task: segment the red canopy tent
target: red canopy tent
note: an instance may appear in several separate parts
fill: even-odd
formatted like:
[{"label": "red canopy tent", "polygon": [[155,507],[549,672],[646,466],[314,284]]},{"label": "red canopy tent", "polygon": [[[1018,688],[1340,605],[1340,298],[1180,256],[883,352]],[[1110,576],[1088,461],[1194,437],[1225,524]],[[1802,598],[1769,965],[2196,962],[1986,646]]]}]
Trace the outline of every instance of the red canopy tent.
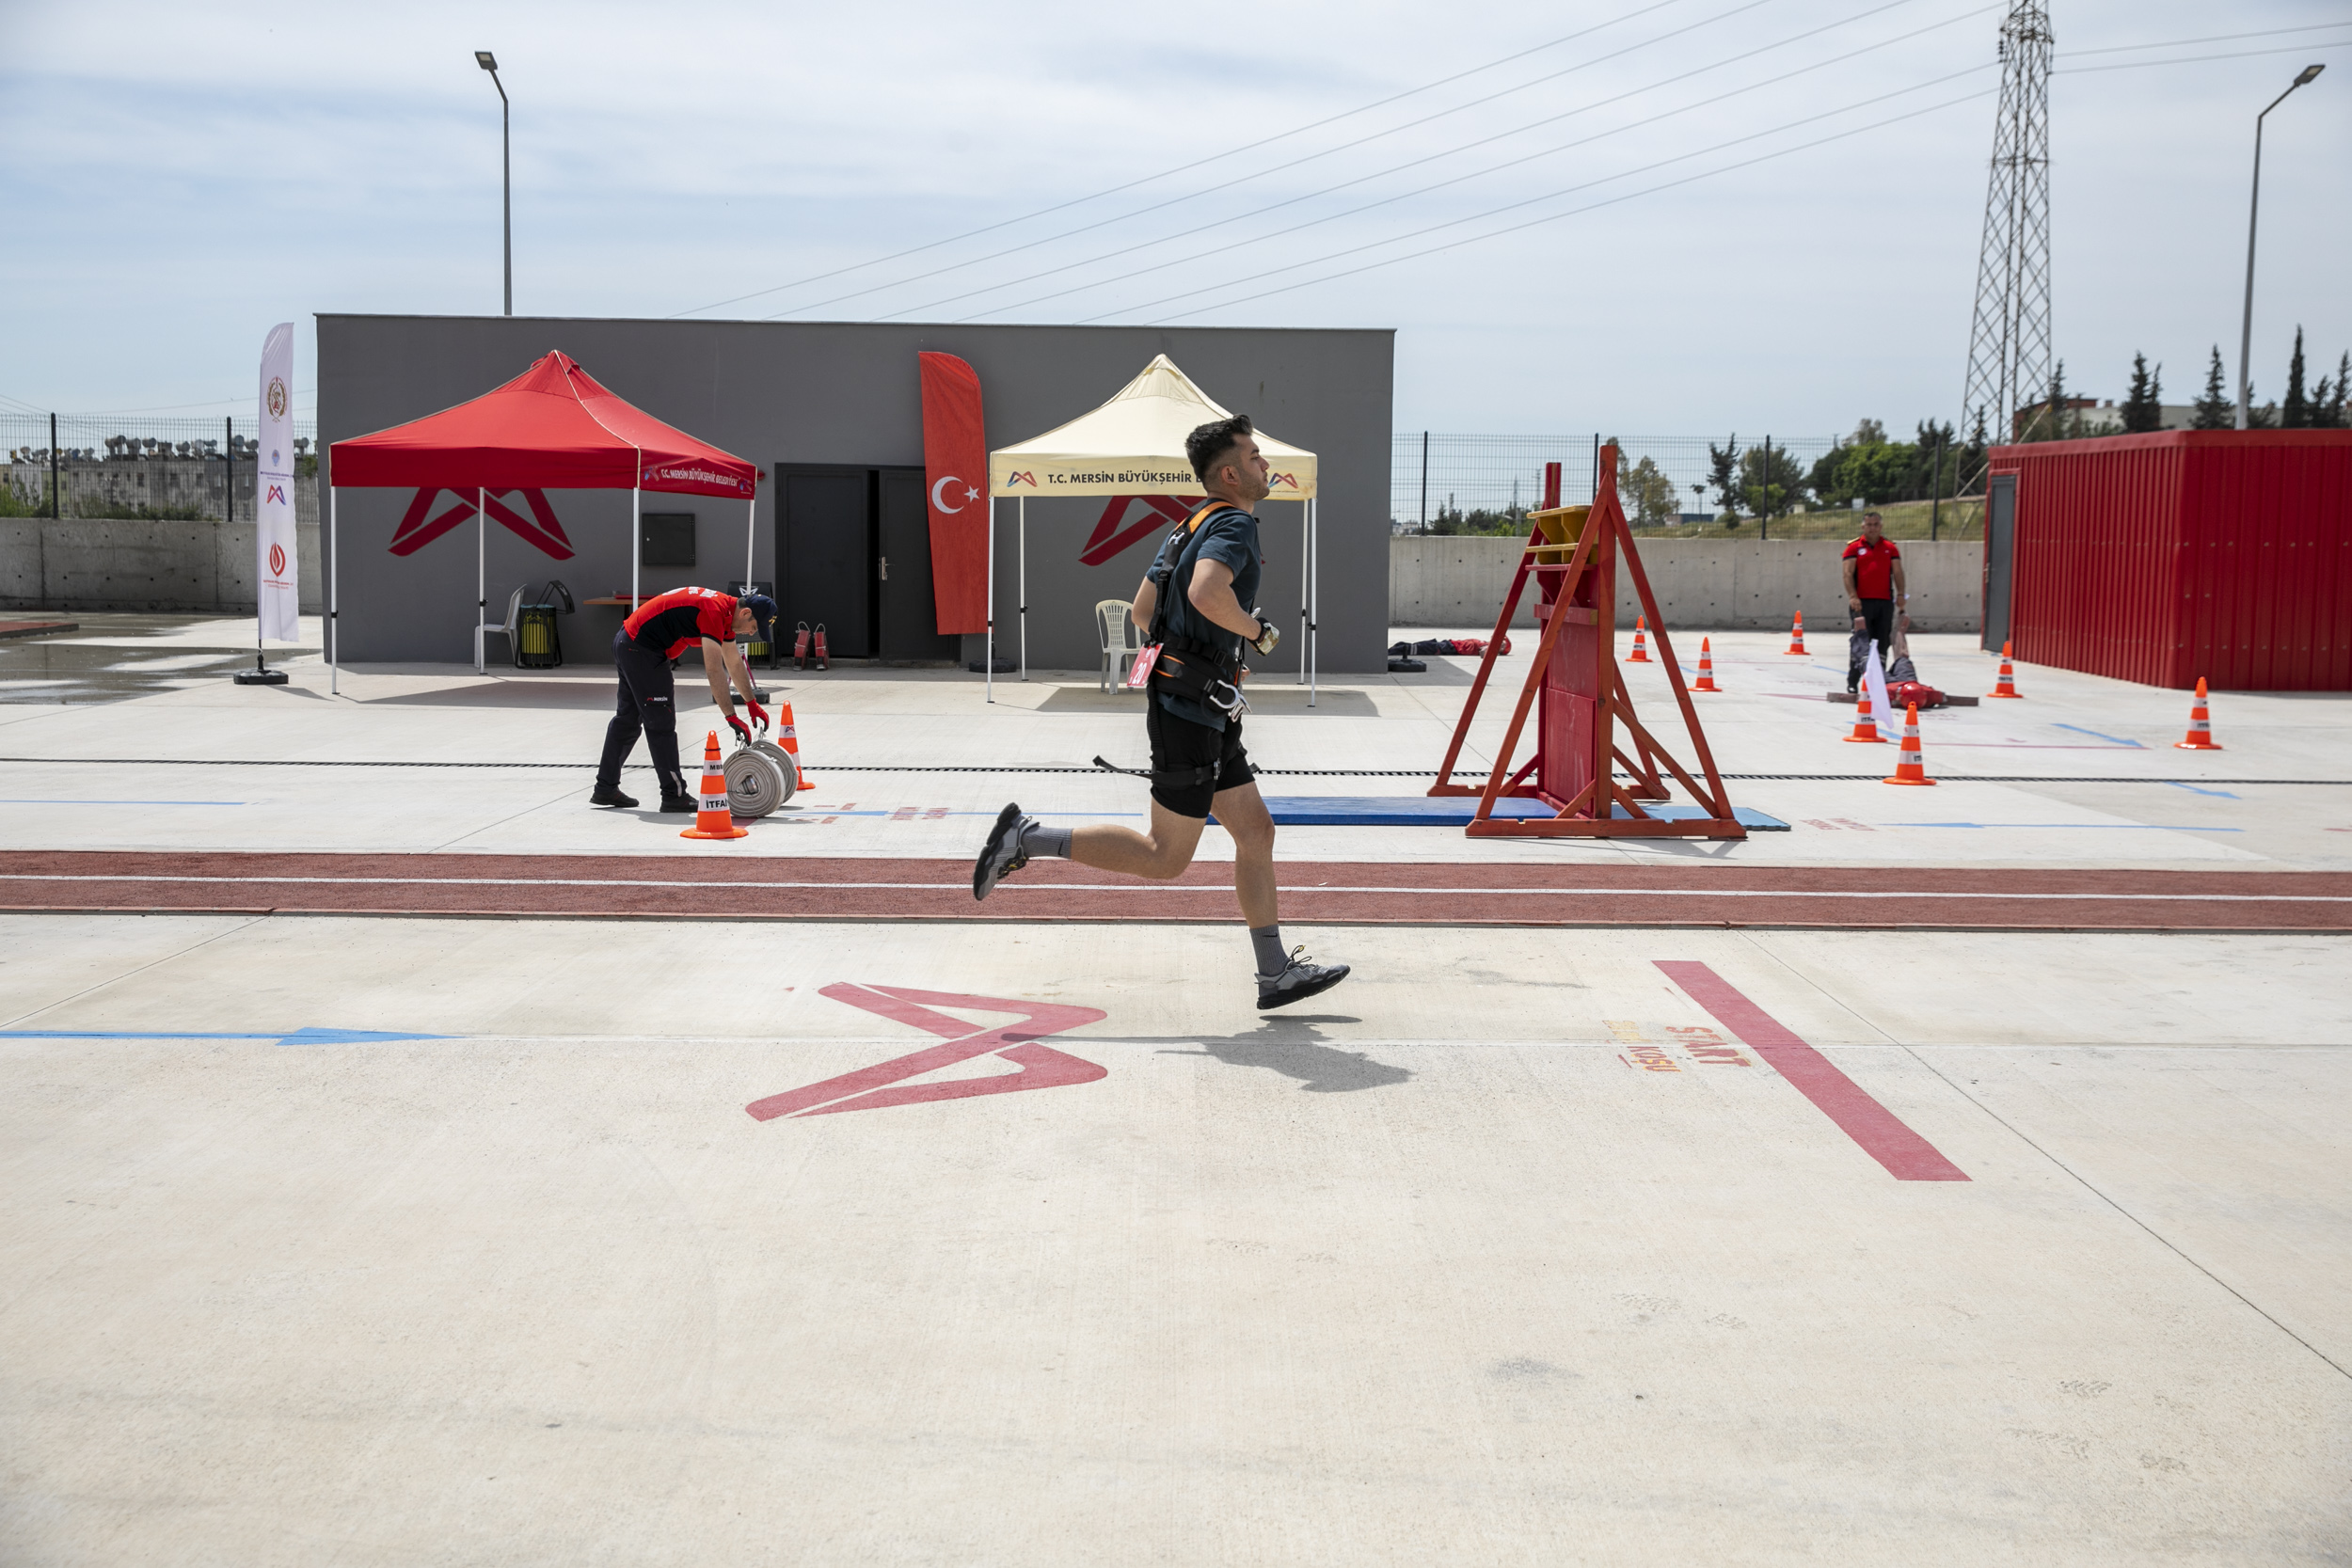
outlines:
[{"label": "red canopy tent", "polygon": [[[632,490],[631,599],[637,599],[641,493],[650,491],[745,499],[755,529],[755,467],[645,414],[602,387],[565,354],[550,351],[516,379],[469,402],[400,426],[330,445],[329,564],[337,567],[334,495],[341,486],[477,489],[477,529],[485,531],[487,491],[548,488]],[[486,611],[486,543],[478,537],[478,622]],[[337,613],[336,571],[327,584],[330,632]],[[339,641],[329,637],[330,667],[339,663]],[[751,534],[747,531],[746,580],[751,576]],[[481,669],[481,633],[476,631],[477,670]]]}]

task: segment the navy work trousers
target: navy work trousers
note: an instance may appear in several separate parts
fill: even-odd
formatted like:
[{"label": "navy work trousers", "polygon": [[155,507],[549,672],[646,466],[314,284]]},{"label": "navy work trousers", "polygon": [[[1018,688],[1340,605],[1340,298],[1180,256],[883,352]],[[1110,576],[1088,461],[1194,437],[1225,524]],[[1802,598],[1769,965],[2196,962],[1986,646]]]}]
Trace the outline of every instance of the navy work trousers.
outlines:
[{"label": "navy work trousers", "polygon": [[668,660],[660,651],[644,647],[622,631],[615,635],[613,651],[618,679],[617,709],[610,722],[596,780],[600,789],[618,788],[621,769],[642,732],[659,778],[663,799],[675,799],[687,793],[678,752],[674,676]]}]

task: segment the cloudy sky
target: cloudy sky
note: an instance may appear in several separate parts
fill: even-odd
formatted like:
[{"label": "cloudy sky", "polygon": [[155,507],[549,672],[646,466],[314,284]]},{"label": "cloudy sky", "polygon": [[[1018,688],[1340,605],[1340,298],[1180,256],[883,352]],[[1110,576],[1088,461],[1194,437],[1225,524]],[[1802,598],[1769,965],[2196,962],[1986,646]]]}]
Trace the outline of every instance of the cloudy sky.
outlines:
[{"label": "cloudy sky", "polygon": [[[1960,404],[2006,0],[1493,0],[1470,26],[1423,4],[1275,1],[1216,14],[1167,3],[618,5],[187,6],[0,2],[0,408],[215,415],[250,410],[253,359],[270,323],[296,320],[307,384],[312,311],[496,313],[499,302],[499,101],[471,51],[494,49],[513,100],[517,314],[1394,326],[1399,430],[1836,433],[1871,415],[1900,430]],[[2235,367],[2253,116],[2310,60],[2332,69],[2270,117],[2255,325],[2256,391],[2275,395],[2298,322],[2319,373],[2352,340],[2352,9],[2345,0],[2053,0],[2060,72],[2052,82],[2055,334],[2078,390],[2119,397],[2136,349],[2163,363],[2168,402],[2191,398],[2216,342]]]}]

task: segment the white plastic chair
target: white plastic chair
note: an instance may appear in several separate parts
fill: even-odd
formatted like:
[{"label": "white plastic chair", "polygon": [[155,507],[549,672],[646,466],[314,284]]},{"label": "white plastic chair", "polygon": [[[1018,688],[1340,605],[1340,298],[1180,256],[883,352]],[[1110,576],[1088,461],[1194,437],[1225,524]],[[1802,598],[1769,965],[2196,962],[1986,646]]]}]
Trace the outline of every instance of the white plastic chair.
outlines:
[{"label": "white plastic chair", "polygon": [[1102,657],[1101,674],[1102,690],[1123,689],[1129,665],[1141,649],[1140,635],[1133,625],[1130,601],[1106,599],[1098,602],[1095,610]]},{"label": "white plastic chair", "polygon": [[481,624],[475,629],[477,673],[485,672],[485,649],[486,633],[503,635],[509,642],[510,662],[518,662],[518,642],[517,630],[520,608],[525,593],[525,586],[517,586],[510,596],[503,624]]}]

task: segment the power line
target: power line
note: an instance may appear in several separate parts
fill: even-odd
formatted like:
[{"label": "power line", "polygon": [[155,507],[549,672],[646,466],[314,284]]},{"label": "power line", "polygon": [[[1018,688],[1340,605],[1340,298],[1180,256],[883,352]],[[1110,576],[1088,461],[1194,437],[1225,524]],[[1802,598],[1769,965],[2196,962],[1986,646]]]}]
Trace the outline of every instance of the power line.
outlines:
[{"label": "power line", "polygon": [[669,319],[675,319],[875,266],[1029,221],[1260,149],[1474,76],[1677,4],[1683,0],[1657,0],[1638,10],[1304,125],[1119,184],[949,237],[711,304],[674,313]]},{"label": "power line", "polygon": [[[1994,5],[1987,5],[1918,29],[1804,67],[1767,81],[1750,84],[1706,101],[1665,111],[1591,135],[1540,150],[1486,167],[1440,181],[1286,228],[1279,234],[1263,234],[1224,246],[1215,246],[1114,277],[1077,285],[989,309],[961,319],[972,321],[1120,282],[1216,255],[1279,238],[1291,238],[1308,230],[1499,172],[1704,108],[1716,106],[1735,97],[1781,84],[1799,76],[1906,41],[1994,8]],[[1219,225],[1243,222],[1376,179],[1517,135],[1609,104],[1758,55],[1844,23],[1836,23],[1774,44],[1768,45],[1664,81],[1518,128],[1331,186],[1270,204],[1229,219],[1218,220]],[[890,314],[904,315],[911,310],[930,309],[998,288],[1011,287],[1156,245],[1163,242],[1151,240],[1006,282]],[[1891,8],[1883,6],[1862,15],[1866,17]]]},{"label": "power line", "polygon": [[1085,318],[1081,325],[1281,275],[1389,245],[1398,244],[1588,190],[1601,184],[1644,174],[1924,90],[1990,68],[1989,61],[1936,78],[1728,139],[1648,164],[1383,239],[1368,242],[1258,273]]},{"label": "power line", "polygon": [[[1892,125],[1992,96],[1994,89],[1988,88],[1963,95],[1915,110],[1909,111],[1861,126],[1854,127],[1806,142],[1675,180],[1666,182],[1575,208],[1436,245],[1404,255],[1387,258],[1357,267],[1262,291],[1255,293],[1228,298],[1160,319],[1170,322],[1180,321],[1213,310],[1228,308],[1328,282],[1459,248],[1490,239],[1497,238],[1630,200],[1724,174],[1753,166]],[[1786,130],[1839,113],[1910,92],[1939,85],[1986,68],[1979,66],[1884,95],[1880,98],[1803,120],[1791,121],[1767,132],[1757,133],[1689,154],[1649,166],[1644,169],[1630,170],[1611,178],[1623,178],[1691,157]],[[1233,279],[1212,288],[1231,287],[1276,276],[1297,267],[1339,259],[1386,245],[1399,243],[1416,236],[1407,234],[1332,253],[1307,262],[1296,263],[1242,278]],[[1117,315],[1130,314],[1136,310],[1152,309],[1155,305],[1187,298],[1189,294],[1178,294],[1160,301],[1154,301],[1085,319],[1089,323],[1102,321]],[[1469,219],[1454,220],[1454,223],[1475,221],[1477,217],[1489,216],[1511,209],[1507,207],[1495,209]],[[1421,233],[1434,232],[1454,225],[1450,223],[1431,227],[1416,232]],[[2252,53],[2294,53],[2293,48],[2276,51],[2261,51]],[[1213,292],[1208,288],[1188,292],[1192,294]],[[2334,42],[2304,47],[2335,47]],[[2145,64],[2187,63],[2184,62],[2141,62]],[[2242,56],[2226,55],[2213,57],[2227,58]],[[1568,192],[1562,191],[1549,194],[1552,198]],[[1528,204],[1523,202],[1510,205],[1514,207]],[[2076,68],[2081,69],[2115,69],[2111,68]],[[1536,200],[1547,199],[1548,198],[1531,198]],[[1570,187],[1571,190],[1589,187]]]},{"label": "power line", "polygon": [[[1987,88],[1924,108],[1890,117],[1884,119],[1834,134],[1809,142],[1766,153],[1751,158],[1624,194],[1565,211],[1533,219],[1478,235],[1474,235],[1405,255],[1387,259],[1316,278],[1305,280],[1233,299],[1217,302],[1166,318],[1170,321],[1181,320],[1228,306],[1241,304],[1371,271],[1401,262],[1419,259],[1519,231],[1624,202],[1644,196],[1674,188],[1722,174],[1732,172],[1847,138],[1858,135],[1992,95],[1993,89]],[[1351,253],[1343,251],[1320,260],[1331,260]],[[1374,245],[1355,247],[1359,250],[1373,248]],[[1236,279],[1235,282],[1246,282],[1251,279]],[[1675,159],[1661,161],[1667,163],[1682,160]],[[1257,275],[1267,277],[1275,273]],[[1785,130],[1791,127],[1784,126],[1775,129]],[[1379,244],[1397,243],[1388,240]],[[1750,140],[1754,137],[1745,137],[1739,140]],[[1970,71],[1984,69],[1977,66]],[[1194,293],[1210,292],[1202,289]],[[1684,157],[1698,155],[1687,153]],[[1091,320],[1101,320],[1105,318],[1098,317]],[[1954,74],[1968,74],[1964,71]],[[1292,270],[1285,268],[1274,271]],[[1918,89],[1901,89],[1906,91]]]},{"label": "power line", "polygon": [[[1772,0],[1744,0],[1730,9],[1656,37],[1446,109],[1279,164],[1255,170],[1221,184],[1200,188],[1100,220],[981,256],[789,309],[762,319],[773,319],[793,312],[812,310],[977,265],[1144,216],[1238,184],[1253,182],[1478,107],[1655,45],[1766,4]],[[1888,0],[1889,5],[1910,4],[1914,0]]]},{"label": "power line", "polygon": [[[1987,88],[1919,109],[1907,112],[1804,143],[1688,176],[1563,212],[1533,219],[1478,235],[1474,235],[1402,256],[1386,259],[1344,271],[1229,300],[1223,301],[1168,317],[1164,320],[1176,321],[1229,306],[1242,304],[1353,276],[1406,261],[1420,259],[1557,221],[1703,180],[1752,166],[1907,120],[1991,96],[1995,89]],[[1367,249],[1373,246],[1361,246],[1357,249]],[[1345,255],[1349,252],[1340,252],[1335,255]]]},{"label": "power line", "polygon": [[2301,44],[2260,50],[2186,56],[2158,60],[2125,62],[2090,66],[2064,67],[2054,71],[2052,74],[2074,74],[2272,55],[2306,55],[2311,51],[2352,45],[2352,40],[2314,41]]},{"label": "power line", "polygon": [[2088,55],[2186,46],[2352,26],[2352,19],[2343,22],[2162,41],[2065,51],[2058,55],[2060,58],[2074,58]]}]

